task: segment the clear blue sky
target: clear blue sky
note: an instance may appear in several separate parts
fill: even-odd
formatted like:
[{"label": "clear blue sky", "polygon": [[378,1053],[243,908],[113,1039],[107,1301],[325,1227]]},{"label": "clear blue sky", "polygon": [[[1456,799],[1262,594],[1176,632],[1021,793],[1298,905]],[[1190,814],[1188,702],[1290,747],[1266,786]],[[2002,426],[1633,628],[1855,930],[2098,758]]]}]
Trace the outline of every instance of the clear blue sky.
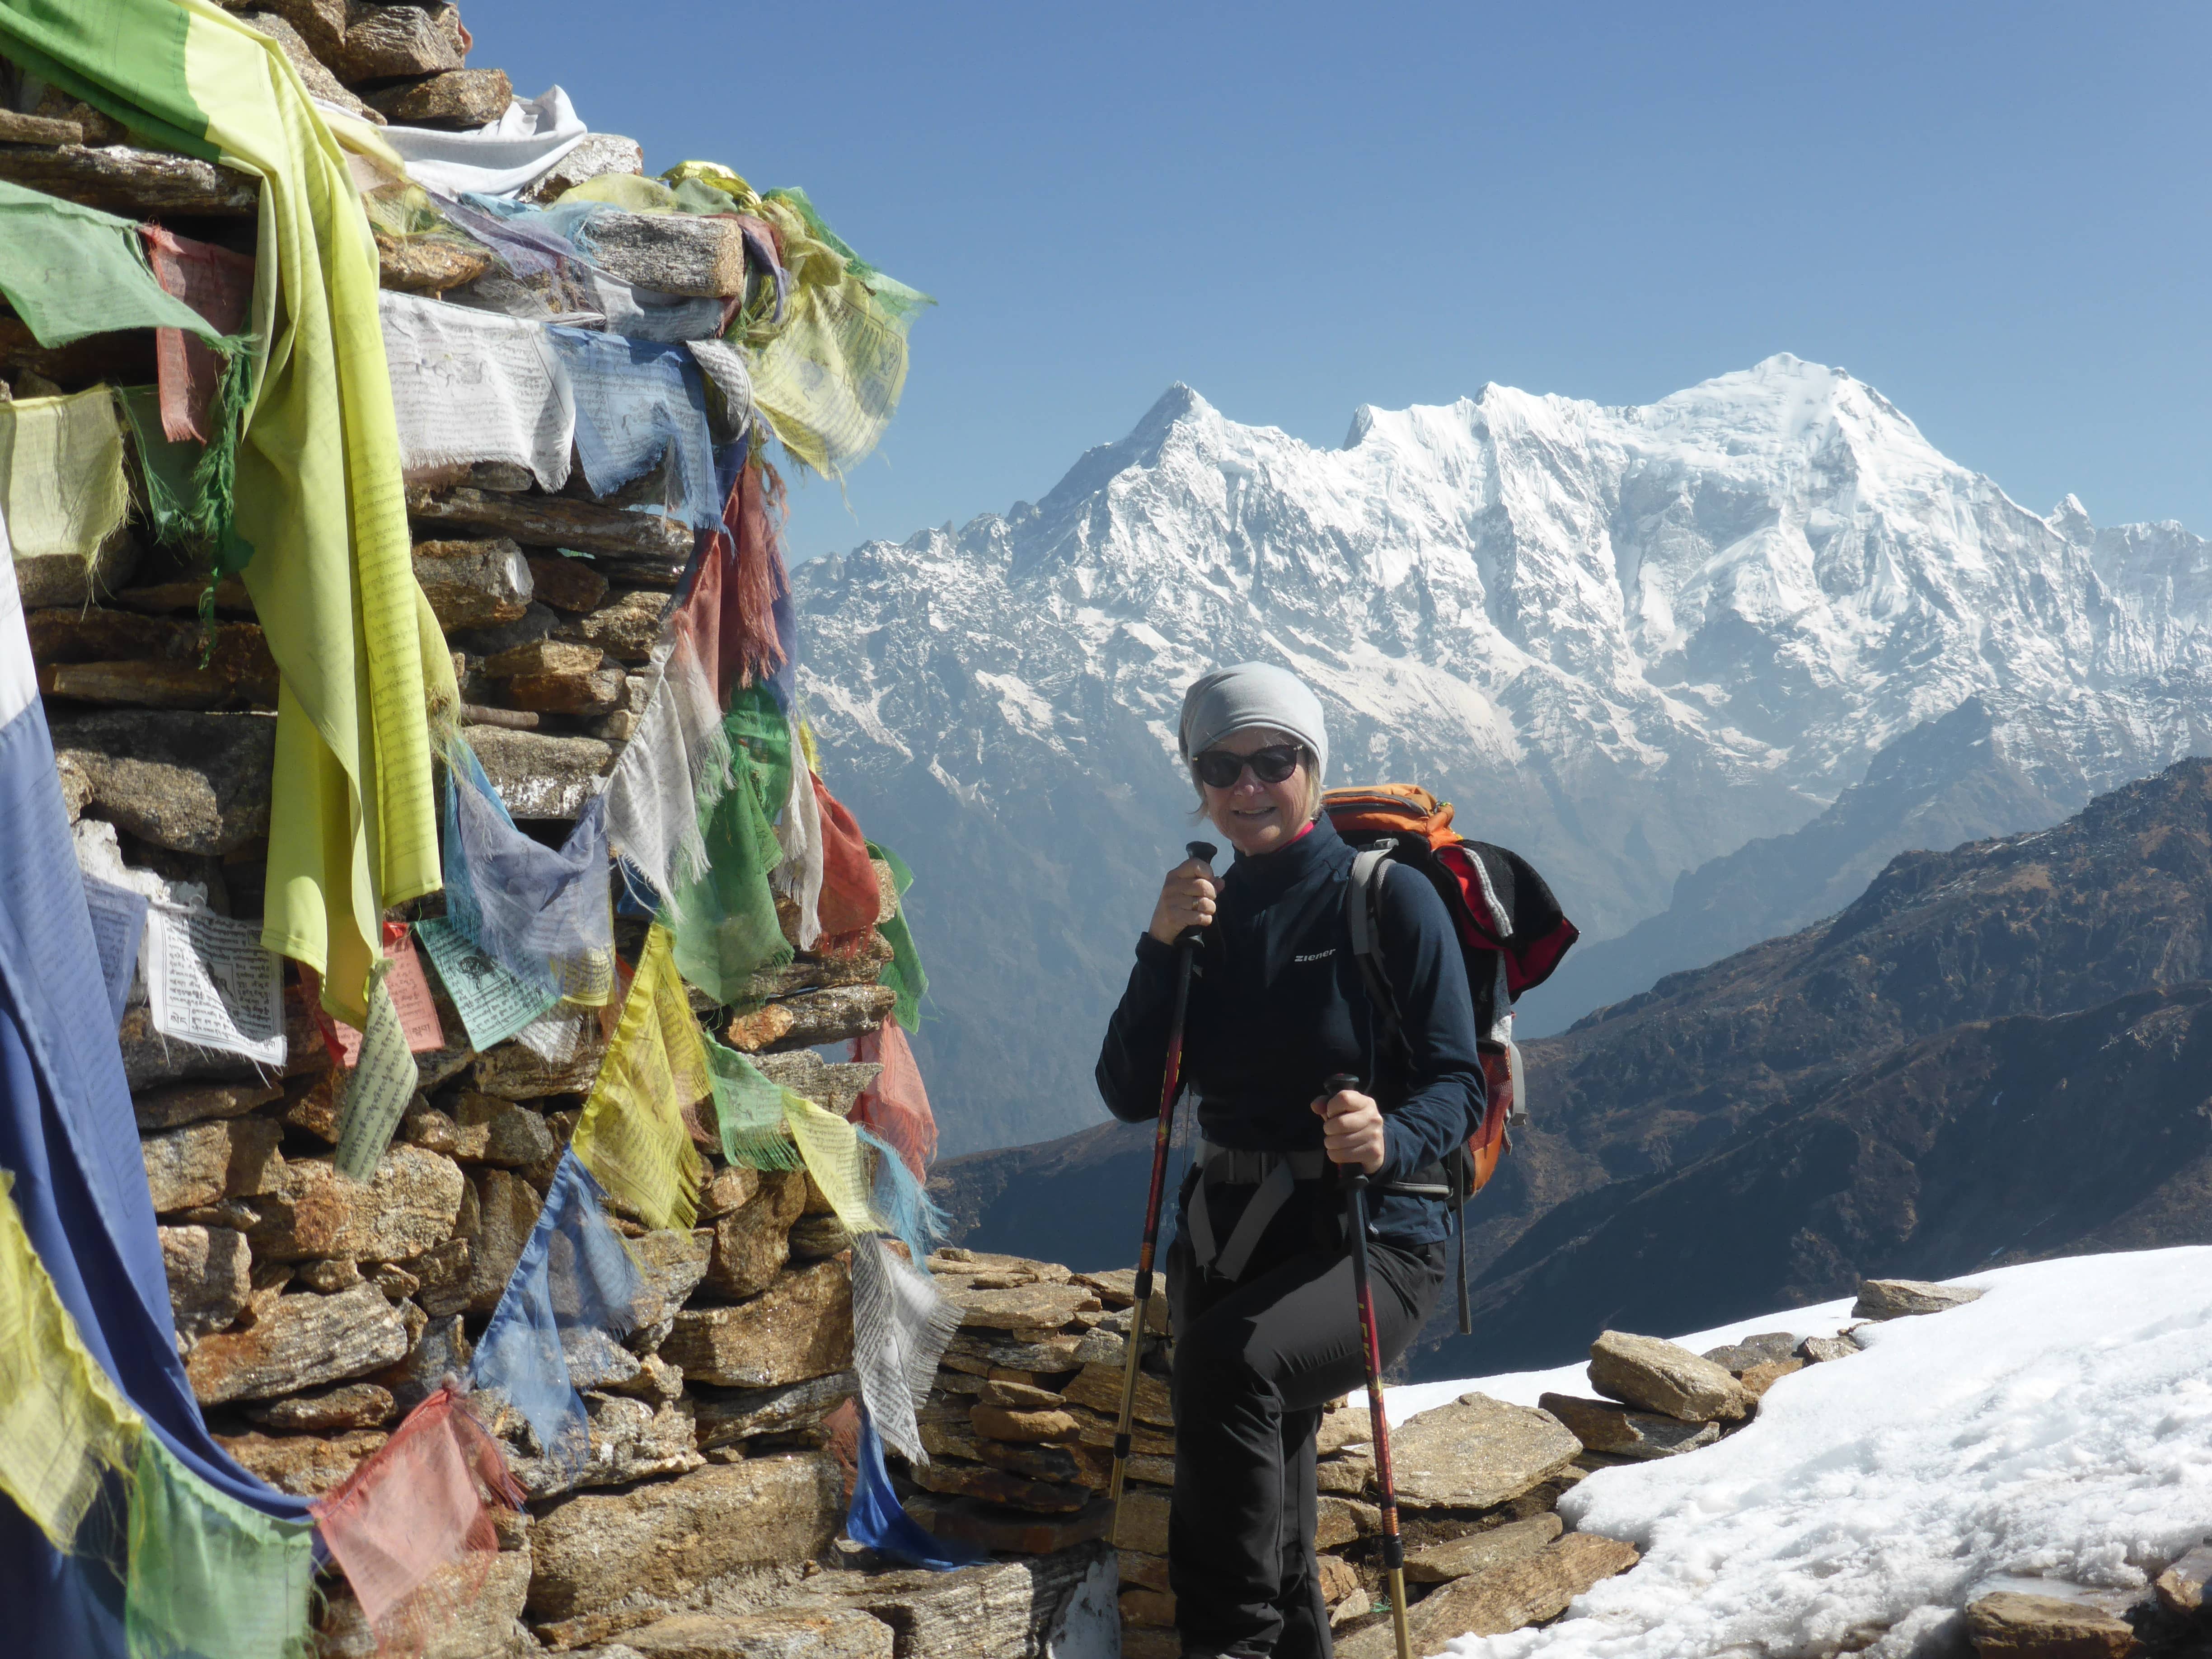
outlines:
[{"label": "clear blue sky", "polygon": [[2203,3],[1739,5],[788,5],[463,0],[479,65],[506,68],[526,96],[559,81],[592,126],[639,138],[653,171],[690,156],[726,161],[761,186],[798,183],[861,253],[941,301],[916,325],[907,398],[884,444],[839,491],[817,481],[793,493],[793,552],[799,558],[1036,498],[1090,445],[1121,436],[1171,381],[1186,380],[1232,417],[1337,445],[1356,406],[1447,402],[1492,381],[1615,403],[1640,403],[1780,350],[1844,368],[1893,398],[1941,448],[2039,512],[2075,490],[2099,524],[2172,517],[2212,534],[2212,123],[2205,118],[2212,9]]}]

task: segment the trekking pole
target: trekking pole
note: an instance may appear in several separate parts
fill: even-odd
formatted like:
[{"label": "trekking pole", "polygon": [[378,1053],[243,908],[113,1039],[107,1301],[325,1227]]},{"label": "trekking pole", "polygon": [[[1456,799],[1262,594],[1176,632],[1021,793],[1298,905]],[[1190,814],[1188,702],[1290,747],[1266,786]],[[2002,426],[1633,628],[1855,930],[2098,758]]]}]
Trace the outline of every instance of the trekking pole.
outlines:
[{"label": "trekking pole", "polygon": [[[1117,1544],[1127,1462],[1131,1451],[1133,1415],[1147,1318],[1153,1291],[1153,1269],[1172,1129],[1173,1113],[1180,1086],[1184,1028],[1192,971],[1201,929],[1191,927],[1178,936],[1176,986],[1164,1070],[1162,1095],[1129,1334],[1125,1346],[1125,1375],[1113,1449],[1114,1456],[1109,1497],[1115,1507],[1109,1537]],[[1186,846],[1188,856],[1210,866],[1218,850],[1210,843],[1195,840]]]},{"label": "trekking pole", "polygon": [[[1366,1376],[1378,1489],[1383,1563],[1389,1577],[1390,1605],[1398,1659],[1412,1659],[1406,1607],[1403,1545],[1401,1535],[1382,1380],[1382,1363],[1370,1273],[1367,1242],[1366,1172],[1356,1164],[1337,1166],[1346,1191],[1347,1228],[1351,1237],[1356,1298],[1366,1362]],[[1335,1074],[1324,1085],[1328,1097],[1358,1086],[1358,1079],[1348,1074]]]}]

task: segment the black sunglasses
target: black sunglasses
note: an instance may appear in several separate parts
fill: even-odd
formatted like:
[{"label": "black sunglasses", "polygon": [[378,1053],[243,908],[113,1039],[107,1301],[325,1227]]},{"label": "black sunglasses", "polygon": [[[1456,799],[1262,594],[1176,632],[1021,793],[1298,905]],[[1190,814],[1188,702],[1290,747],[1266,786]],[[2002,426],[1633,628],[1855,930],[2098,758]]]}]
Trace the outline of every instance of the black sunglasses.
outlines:
[{"label": "black sunglasses", "polygon": [[1278,744],[1260,749],[1244,756],[1218,749],[1206,750],[1195,757],[1193,766],[1200,780],[1207,786],[1224,789],[1236,786],[1247,765],[1259,781],[1268,784],[1279,783],[1289,778],[1300,764],[1303,751],[1297,744]]}]

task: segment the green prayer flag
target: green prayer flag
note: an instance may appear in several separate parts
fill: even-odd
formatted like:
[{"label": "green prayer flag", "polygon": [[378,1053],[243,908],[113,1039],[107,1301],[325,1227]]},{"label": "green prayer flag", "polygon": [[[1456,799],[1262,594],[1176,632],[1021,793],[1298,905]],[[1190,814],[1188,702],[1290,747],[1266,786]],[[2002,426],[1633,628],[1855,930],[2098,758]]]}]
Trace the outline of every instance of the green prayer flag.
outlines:
[{"label": "green prayer flag", "polygon": [[722,726],[733,757],[732,783],[704,813],[702,826],[708,862],[700,877],[679,880],[669,917],[676,963],[683,979],[726,1006],[757,1000],[754,975],[791,961],[793,951],[781,927],[768,877],[784,855],[770,817],[788,795],[793,766],[787,725],[759,687],[737,695]]},{"label": "green prayer flag", "polygon": [[[902,1029],[913,1031],[921,1021],[921,1000],[927,988],[927,979],[913,939],[903,901],[896,915],[877,929],[893,948],[893,960],[880,971],[878,982],[894,989],[897,996],[893,1015]],[[898,854],[879,843],[868,842],[870,855],[883,859],[892,872],[895,889],[902,899],[914,880],[910,871]]]},{"label": "green prayer flag", "polygon": [[308,1659],[315,1649],[311,1619],[314,1571],[313,1523],[284,1522],[262,1514],[210,1486],[174,1458],[155,1434],[143,1436],[137,1458],[130,1518],[125,1632],[130,1659],[178,1659],[221,1655],[226,1659]]},{"label": "green prayer flag", "polygon": [[767,1077],[745,1054],[703,1035],[722,1147],[726,1163],[763,1170],[789,1170],[803,1166],[799,1146],[785,1133],[785,1089]]},{"label": "green prayer flag", "polygon": [[163,290],[149,266],[137,226],[130,221],[0,179],[0,294],[3,294],[42,347],[54,348],[95,333],[133,328],[178,328],[221,347],[223,338],[189,305]]}]

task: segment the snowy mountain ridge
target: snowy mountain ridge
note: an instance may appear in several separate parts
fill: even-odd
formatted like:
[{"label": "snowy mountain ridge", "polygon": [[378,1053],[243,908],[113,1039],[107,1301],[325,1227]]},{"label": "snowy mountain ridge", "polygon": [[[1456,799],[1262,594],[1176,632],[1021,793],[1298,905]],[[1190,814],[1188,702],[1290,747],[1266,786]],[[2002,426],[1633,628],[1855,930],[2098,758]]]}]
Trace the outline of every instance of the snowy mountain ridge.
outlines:
[{"label": "snowy mountain ridge", "polygon": [[[1940,453],[1899,410],[1848,374],[1782,355],[1642,407],[1618,408],[1493,386],[1449,406],[1358,411],[1338,451],[1229,420],[1186,386],[1172,387],[1122,441],[1090,450],[1039,503],[808,563],[795,577],[808,643],[803,679],[823,743],[865,803],[926,827],[904,853],[921,879],[916,908],[940,956],[943,1023],[923,1047],[978,1110],[970,1146],[1036,1137],[1092,1120],[1088,1060],[1033,1033],[1101,1025],[1159,872],[1178,847],[1189,795],[1172,758],[1181,687],[1205,666],[1254,657],[1284,661],[1315,684],[1330,710],[1335,782],[1411,777],[1457,803],[1462,826],[1534,859],[1593,939],[1665,909],[1677,878],[1755,839],[1792,832],[1818,816],[1887,745],[1978,697],[2008,769],[2063,807],[2206,746],[2212,682],[2212,545],[2174,524],[2095,530],[2072,497],[2046,519]],[[930,907],[927,887],[998,892],[1044,939]]]}]

